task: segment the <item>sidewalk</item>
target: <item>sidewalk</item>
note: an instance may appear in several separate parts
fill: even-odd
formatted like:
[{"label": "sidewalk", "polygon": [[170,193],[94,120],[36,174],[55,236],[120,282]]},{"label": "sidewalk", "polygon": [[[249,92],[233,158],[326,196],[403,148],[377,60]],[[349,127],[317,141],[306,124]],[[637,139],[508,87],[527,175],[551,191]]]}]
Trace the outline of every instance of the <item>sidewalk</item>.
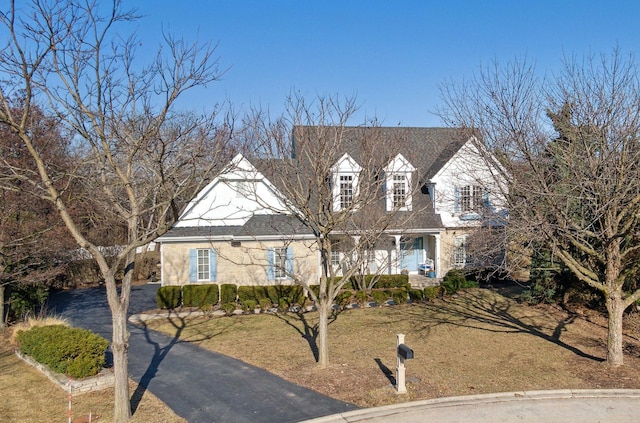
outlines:
[{"label": "sidewalk", "polygon": [[444,423],[462,422],[489,423],[521,422],[528,423],[560,423],[573,422],[588,423],[605,422],[610,423],[638,421],[640,417],[640,390],[554,390],[550,391],[534,391],[442,398],[353,411],[309,420],[301,423],[353,423],[357,422],[378,423],[390,423],[394,422],[413,423],[433,422]]}]

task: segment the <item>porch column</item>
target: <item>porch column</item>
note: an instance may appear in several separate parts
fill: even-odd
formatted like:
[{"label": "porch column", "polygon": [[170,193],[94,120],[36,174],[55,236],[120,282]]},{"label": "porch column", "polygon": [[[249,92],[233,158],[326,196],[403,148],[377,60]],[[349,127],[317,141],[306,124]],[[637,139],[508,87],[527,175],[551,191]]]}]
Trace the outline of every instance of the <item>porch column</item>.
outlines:
[{"label": "porch column", "polygon": [[402,235],[394,235],[395,243],[395,251],[396,255],[395,260],[395,274],[399,274],[401,270],[401,241]]},{"label": "porch column", "polygon": [[434,263],[436,275],[437,279],[442,277],[441,272],[441,245],[440,234],[436,234],[435,236],[434,234],[435,244],[435,252]]}]

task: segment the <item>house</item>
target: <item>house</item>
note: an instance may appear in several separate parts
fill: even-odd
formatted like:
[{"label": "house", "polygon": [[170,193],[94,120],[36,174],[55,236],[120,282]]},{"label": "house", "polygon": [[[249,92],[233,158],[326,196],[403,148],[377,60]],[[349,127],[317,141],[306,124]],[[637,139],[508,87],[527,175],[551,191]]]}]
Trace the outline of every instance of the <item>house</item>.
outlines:
[{"label": "house", "polygon": [[[389,274],[405,272],[416,275],[422,270],[432,270],[431,276],[442,277],[449,269],[467,266],[466,237],[485,220],[486,212],[499,210],[499,189],[493,183],[492,172],[481,158],[469,132],[456,128],[344,127],[323,128],[321,136],[318,127],[294,127],[291,142],[290,158],[266,160],[236,155],[226,171],[210,182],[189,204],[172,229],[156,240],[161,246],[161,280],[163,285],[181,285],[191,283],[231,283],[239,285],[269,285],[290,283],[290,275],[295,274],[309,284],[317,284],[322,263],[310,213],[288,198],[295,194],[292,187],[305,185],[314,176],[305,174],[323,157],[331,160],[318,186],[307,191],[310,203],[317,205],[322,195],[328,194],[331,202],[323,210],[328,215],[348,212],[355,217],[381,216],[376,220],[387,219],[378,235],[367,248],[363,272]],[[329,261],[340,273],[340,263],[354,253],[340,247],[340,239],[350,239],[352,245],[363,238],[362,225],[349,231],[348,225],[337,226],[330,235],[334,244]],[[300,173],[283,176],[277,167],[295,163]],[[369,203],[358,202],[367,195],[374,199]]]}]

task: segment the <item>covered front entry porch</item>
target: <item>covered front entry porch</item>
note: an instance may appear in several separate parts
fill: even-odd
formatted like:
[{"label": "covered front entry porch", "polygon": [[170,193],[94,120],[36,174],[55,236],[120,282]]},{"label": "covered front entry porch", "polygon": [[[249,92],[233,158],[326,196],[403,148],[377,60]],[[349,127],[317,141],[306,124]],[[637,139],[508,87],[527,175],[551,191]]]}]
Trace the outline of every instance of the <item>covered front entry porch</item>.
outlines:
[{"label": "covered front entry porch", "polygon": [[441,278],[441,250],[439,233],[413,233],[411,234],[387,234],[380,238],[373,247],[362,251],[357,246],[361,241],[359,236],[345,237],[336,240],[332,254],[332,265],[339,269],[337,274],[341,274],[341,265],[349,261],[350,257],[362,257],[362,272],[368,274],[398,274],[405,273],[411,276],[421,275],[422,279],[429,276],[433,279]]}]

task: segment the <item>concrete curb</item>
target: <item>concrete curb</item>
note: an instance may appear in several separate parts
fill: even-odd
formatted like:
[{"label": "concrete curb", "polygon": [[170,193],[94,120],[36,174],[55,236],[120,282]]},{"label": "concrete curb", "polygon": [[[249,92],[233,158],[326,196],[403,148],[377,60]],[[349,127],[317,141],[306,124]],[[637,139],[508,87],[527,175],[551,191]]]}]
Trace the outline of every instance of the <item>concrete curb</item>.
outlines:
[{"label": "concrete curb", "polygon": [[540,401],[552,399],[601,398],[621,398],[640,399],[640,389],[614,389],[576,390],[568,389],[566,390],[525,391],[440,398],[410,402],[353,411],[331,415],[305,421],[299,423],[351,423],[365,421],[372,422],[387,417],[396,416],[400,422],[403,413],[410,412],[428,411],[429,409],[446,408],[471,405],[482,406],[498,403],[525,401]]}]

